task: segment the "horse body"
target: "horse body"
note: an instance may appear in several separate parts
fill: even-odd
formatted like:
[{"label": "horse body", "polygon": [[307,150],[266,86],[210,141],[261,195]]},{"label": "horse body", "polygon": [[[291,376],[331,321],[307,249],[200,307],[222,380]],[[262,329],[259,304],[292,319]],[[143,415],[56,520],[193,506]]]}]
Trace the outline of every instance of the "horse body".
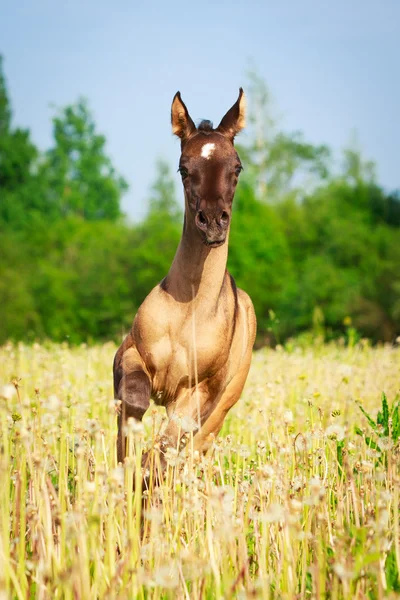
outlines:
[{"label": "horse body", "polygon": [[251,301],[246,293],[238,289],[226,269],[231,208],[240,162],[233,145],[233,138],[242,121],[242,91],[237,102],[222,120],[218,129],[196,129],[178,93],[175,97],[172,108],[173,131],[182,139],[182,152],[180,164],[185,193],[185,217],[182,238],[169,272],[163,281],[151,291],[139,309],[130,332],[117,352],[114,363],[114,385],[116,397],[122,401],[118,424],[118,460],[122,461],[125,454],[124,425],[129,416],[140,420],[149,406],[151,396],[157,403],[166,407],[169,420],[160,442],[161,451],[165,451],[168,447],[179,447],[184,430],[176,417],[186,417],[194,423],[194,448],[202,452],[206,451],[221,428],[227,412],[240,397],[249,369],[256,328],[255,314]]}]

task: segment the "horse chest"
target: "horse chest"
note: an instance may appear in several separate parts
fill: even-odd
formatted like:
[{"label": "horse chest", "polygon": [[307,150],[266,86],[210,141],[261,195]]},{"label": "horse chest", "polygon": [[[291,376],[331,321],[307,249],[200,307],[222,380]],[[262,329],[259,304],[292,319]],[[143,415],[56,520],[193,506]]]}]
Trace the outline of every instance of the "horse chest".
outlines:
[{"label": "horse chest", "polygon": [[179,386],[193,387],[196,380],[201,381],[212,376],[222,368],[228,357],[228,349],[226,343],[226,326],[216,320],[194,324],[191,319],[189,322],[178,322],[170,325],[166,331],[149,345],[145,354],[149,369],[153,374],[153,391],[156,397],[172,397]]}]

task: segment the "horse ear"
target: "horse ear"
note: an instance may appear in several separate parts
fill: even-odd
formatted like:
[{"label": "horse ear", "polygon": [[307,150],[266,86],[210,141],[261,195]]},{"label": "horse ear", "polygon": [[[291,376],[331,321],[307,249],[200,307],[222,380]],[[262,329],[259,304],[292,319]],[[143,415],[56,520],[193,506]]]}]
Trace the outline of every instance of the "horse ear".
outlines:
[{"label": "horse ear", "polygon": [[225,115],[216,130],[225,135],[233,142],[235,136],[245,127],[246,99],[242,88],[240,87],[238,99]]},{"label": "horse ear", "polygon": [[181,98],[179,90],[175,95],[172,103],[171,112],[171,116],[172,130],[174,134],[181,138],[183,144],[197,128],[191,118],[185,105]]}]

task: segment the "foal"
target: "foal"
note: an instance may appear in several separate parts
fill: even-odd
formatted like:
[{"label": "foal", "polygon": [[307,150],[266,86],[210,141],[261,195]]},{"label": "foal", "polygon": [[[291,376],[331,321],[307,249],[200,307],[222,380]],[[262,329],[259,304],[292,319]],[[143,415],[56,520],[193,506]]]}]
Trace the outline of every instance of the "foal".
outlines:
[{"label": "foal", "polygon": [[125,425],[129,416],[141,420],[149,406],[151,397],[166,408],[169,421],[160,440],[160,460],[164,465],[166,449],[183,447],[185,431],[184,421],[192,423],[194,449],[205,453],[220,430],[227,412],[239,399],[249,370],[256,329],[254,308],[248,295],[238,288],[226,268],[233,197],[242,165],[233,144],[234,137],[245,125],[245,98],[241,87],[238,99],[214,130],[210,121],[202,121],[197,129],[178,91],[174,98],[171,111],[172,130],[181,140],[181,154],[179,168],[183,183],[185,199],[185,211],[182,237],[168,274],[148,295],[137,312],[132,328],[117,352],[114,361],[114,396],[122,401],[118,422],[117,456],[120,463],[125,457]]}]

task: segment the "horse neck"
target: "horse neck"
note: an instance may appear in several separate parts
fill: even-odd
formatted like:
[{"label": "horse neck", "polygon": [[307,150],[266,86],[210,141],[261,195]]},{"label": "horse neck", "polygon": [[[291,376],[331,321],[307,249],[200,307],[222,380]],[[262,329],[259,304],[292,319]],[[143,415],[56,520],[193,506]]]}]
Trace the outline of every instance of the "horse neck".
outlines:
[{"label": "horse neck", "polygon": [[206,299],[208,306],[214,306],[218,299],[224,282],[228,253],[229,232],[223,245],[216,248],[210,248],[203,243],[196,227],[185,214],[184,226],[181,240],[174,259],[167,277],[168,281],[168,291],[180,302],[192,302],[199,303]]}]

